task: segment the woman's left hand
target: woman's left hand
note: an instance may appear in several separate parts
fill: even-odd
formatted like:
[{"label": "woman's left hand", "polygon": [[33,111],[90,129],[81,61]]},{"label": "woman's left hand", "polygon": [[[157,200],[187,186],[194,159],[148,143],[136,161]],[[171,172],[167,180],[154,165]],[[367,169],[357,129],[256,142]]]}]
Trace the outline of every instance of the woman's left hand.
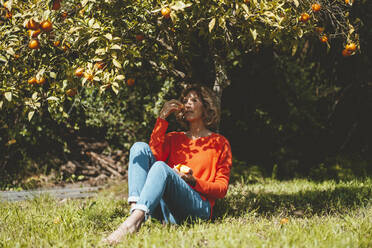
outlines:
[{"label": "woman's left hand", "polygon": [[190,169],[189,173],[186,174],[181,172],[174,168],[173,169],[184,181],[192,186],[195,186],[196,182],[196,178],[193,175],[193,171]]}]

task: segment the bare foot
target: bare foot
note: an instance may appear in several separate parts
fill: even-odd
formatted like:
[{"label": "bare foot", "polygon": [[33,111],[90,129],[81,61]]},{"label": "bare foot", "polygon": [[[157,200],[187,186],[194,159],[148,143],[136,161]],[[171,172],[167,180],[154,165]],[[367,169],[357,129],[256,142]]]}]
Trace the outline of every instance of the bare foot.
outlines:
[{"label": "bare foot", "polygon": [[144,217],[145,213],[143,211],[139,210],[134,210],[132,214],[119,226],[117,230],[116,230],[102,241],[111,245],[117,244],[122,241],[122,240],[125,236],[125,235],[133,233],[139,230],[140,227],[144,219]]}]

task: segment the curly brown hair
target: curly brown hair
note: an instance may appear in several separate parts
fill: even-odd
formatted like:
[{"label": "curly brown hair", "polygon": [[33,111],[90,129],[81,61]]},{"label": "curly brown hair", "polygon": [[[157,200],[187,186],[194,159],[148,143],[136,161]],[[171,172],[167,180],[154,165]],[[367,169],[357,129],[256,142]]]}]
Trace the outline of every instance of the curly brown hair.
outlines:
[{"label": "curly brown hair", "polygon": [[[213,130],[217,130],[220,120],[220,105],[216,95],[212,90],[204,86],[192,84],[185,88],[181,94],[180,101],[183,102],[183,100],[192,90],[196,93],[201,100],[204,108],[203,115],[203,120],[206,127]],[[176,116],[178,121],[183,127],[188,128],[188,123],[185,119],[183,113]]]}]

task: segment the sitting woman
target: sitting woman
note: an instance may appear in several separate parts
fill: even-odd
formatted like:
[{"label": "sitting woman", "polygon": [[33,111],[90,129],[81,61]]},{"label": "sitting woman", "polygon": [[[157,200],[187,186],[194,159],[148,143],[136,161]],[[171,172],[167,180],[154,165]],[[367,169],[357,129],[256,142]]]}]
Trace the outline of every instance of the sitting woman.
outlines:
[{"label": "sitting woman", "polygon": [[[227,192],[232,161],[230,144],[226,138],[210,130],[218,125],[220,114],[219,107],[213,92],[204,86],[191,86],[182,93],[180,101],[170,100],[164,104],[153,130],[149,144],[138,142],[133,145],[130,151],[128,176],[129,194],[128,201],[131,206],[130,215],[105,241],[112,244],[120,242],[126,234],[136,232],[142,223],[150,216],[166,223],[178,224],[188,220],[200,219],[207,220],[212,216],[212,209],[216,199],[224,197]],[[188,132],[174,132],[166,133],[168,125],[166,119],[171,113],[175,113],[179,122],[188,128]],[[186,165],[185,169],[179,170],[179,165]]]}]

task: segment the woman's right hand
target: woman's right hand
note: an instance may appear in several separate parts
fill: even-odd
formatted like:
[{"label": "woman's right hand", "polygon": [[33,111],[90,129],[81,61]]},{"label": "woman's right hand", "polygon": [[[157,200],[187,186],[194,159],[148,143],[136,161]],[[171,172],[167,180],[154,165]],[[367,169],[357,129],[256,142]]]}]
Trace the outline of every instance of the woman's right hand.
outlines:
[{"label": "woman's right hand", "polygon": [[180,101],[173,99],[164,103],[163,107],[160,112],[159,117],[163,119],[166,119],[171,113],[181,111],[184,106]]}]

